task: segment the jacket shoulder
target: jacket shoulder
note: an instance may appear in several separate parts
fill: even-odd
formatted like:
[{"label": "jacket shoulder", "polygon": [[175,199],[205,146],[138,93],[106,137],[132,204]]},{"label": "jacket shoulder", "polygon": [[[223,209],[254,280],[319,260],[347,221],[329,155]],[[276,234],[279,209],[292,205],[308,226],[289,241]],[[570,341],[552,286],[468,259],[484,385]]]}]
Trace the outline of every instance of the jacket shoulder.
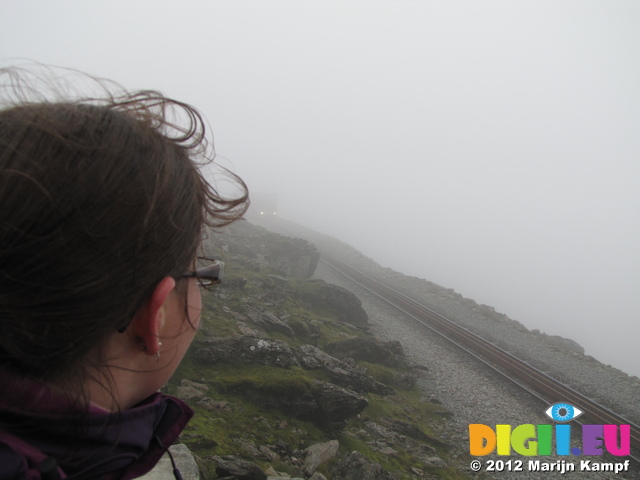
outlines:
[{"label": "jacket shoulder", "polygon": [[27,466],[25,458],[10,446],[2,441],[0,441],[0,480],[16,480],[37,479],[41,477],[37,476],[27,476]]},{"label": "jacket shoulder", "polygon": [[52,457],[48,457],[36,448],[17,437],[5,431],[0,431],[0,480],[24,480],[59,479],[67,477],[59,469],[56,461]]}]

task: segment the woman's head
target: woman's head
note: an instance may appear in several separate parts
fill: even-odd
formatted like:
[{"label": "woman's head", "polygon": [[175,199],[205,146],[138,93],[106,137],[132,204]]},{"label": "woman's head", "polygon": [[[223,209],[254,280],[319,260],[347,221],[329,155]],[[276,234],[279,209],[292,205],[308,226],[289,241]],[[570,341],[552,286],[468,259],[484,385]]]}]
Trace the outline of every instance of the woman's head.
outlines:
[{"label": "woman's head", "polygon": [[[21,374],[50,381],[73,373],[90,353],[99,349],[110,335],[125,328],[164,277],[174,277],[177,281],[193,262],[205,225],[223,225],[241,216],[247,204],[246,186],[236,177],[241,193],[230,199],[222,198],[203,176],[200,167],[212,157],[206,141],[203,120],[193,107],[163,97],[158,92],[112,93],[106,90],[101,99],[22,99],[3,106],[0,112],[0,351],[0,363]],[[24,89],[16,80],[14,69],[0,72],[13,78],[10,92],[23,95]]]}]

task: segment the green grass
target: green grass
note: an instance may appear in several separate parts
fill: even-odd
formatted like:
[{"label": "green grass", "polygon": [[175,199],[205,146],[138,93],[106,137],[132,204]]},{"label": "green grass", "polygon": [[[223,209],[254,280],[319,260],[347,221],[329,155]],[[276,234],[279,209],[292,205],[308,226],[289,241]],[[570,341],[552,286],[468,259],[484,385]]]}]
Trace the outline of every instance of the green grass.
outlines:
[{"label": "green grass", "polygon": [[311,380],[305,372],[299,368],[286,369],[268,366],[234,366],[230,365],[219,371],[211,383],[220,393],[231,393],[248,390],[267,395],[294,395],[309,392],[313,387]]}]

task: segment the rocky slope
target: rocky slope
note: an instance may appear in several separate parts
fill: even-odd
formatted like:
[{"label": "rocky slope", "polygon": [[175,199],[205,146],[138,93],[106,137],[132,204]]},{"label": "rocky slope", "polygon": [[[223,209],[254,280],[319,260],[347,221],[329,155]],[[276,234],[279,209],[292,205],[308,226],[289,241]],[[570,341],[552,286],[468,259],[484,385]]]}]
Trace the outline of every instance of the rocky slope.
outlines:
[{"label": "rocky slope", "polygon": [[[268,227],[283,234],[305,238],[320,248],[393,286],[440,313],[487,338],[605,405],[609,406],[635,423],[640,423],[640,380],[585,355],[581,347],[571,340],[530,330],[487,305],[479,305],[452,290],[415,277],[408,277],[379,265],[348,246],[334,239],[281,220],[271,222]],[[477,364],[439,339],[412,324],[399,312],[321,263],[316,273],[316,277],[349,289],[358,296],[368,314],[372,329],[380,338],[399,341],[412,360],[427,366],[428,374],[419,382],[424,392],[440,400],[454,415],[449,423],[441,426],[440,436],[451,445],[457,445],[461,469],[467,460],[468,444],[467,428],[469,423],[499,424],[550,423],[543,413],[546,406],[522,393],[487,368]],[[525,474],[504,472],[491,474],[484,472],[484,476],[502,478],[546,478],[553,475],[529,472]],[[576,472],[555,475],[559,478],[603,478],[601,473]],[[634,471],[620,474],[614,478],[637,478],[637,464]],[[550,457],[550,461],[556,461],[558,457]]]}]

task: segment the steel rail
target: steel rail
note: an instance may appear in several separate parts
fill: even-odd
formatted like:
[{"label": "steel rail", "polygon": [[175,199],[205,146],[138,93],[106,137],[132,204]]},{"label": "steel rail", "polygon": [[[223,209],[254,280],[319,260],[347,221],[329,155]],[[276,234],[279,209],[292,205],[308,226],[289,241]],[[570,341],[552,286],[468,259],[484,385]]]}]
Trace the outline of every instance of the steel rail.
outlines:
[{"label": "steel rail", "polygon": [[[367,274],[349,265],[326,252],[322,251],[321,261],[330,266],[346,277],[401,311],[422,325],[437,333],[514,383],[547,404],[555,403],[561,401],[580,406],[585,411],[584,416],[598,424],[629,424],[631,431],[631,447],[640,450],[640,427],[586,396],[582,394],[483,338]],[[525,386],[514,377],[526,382]],[[633,459],[640,462],[634,455]]]}]

